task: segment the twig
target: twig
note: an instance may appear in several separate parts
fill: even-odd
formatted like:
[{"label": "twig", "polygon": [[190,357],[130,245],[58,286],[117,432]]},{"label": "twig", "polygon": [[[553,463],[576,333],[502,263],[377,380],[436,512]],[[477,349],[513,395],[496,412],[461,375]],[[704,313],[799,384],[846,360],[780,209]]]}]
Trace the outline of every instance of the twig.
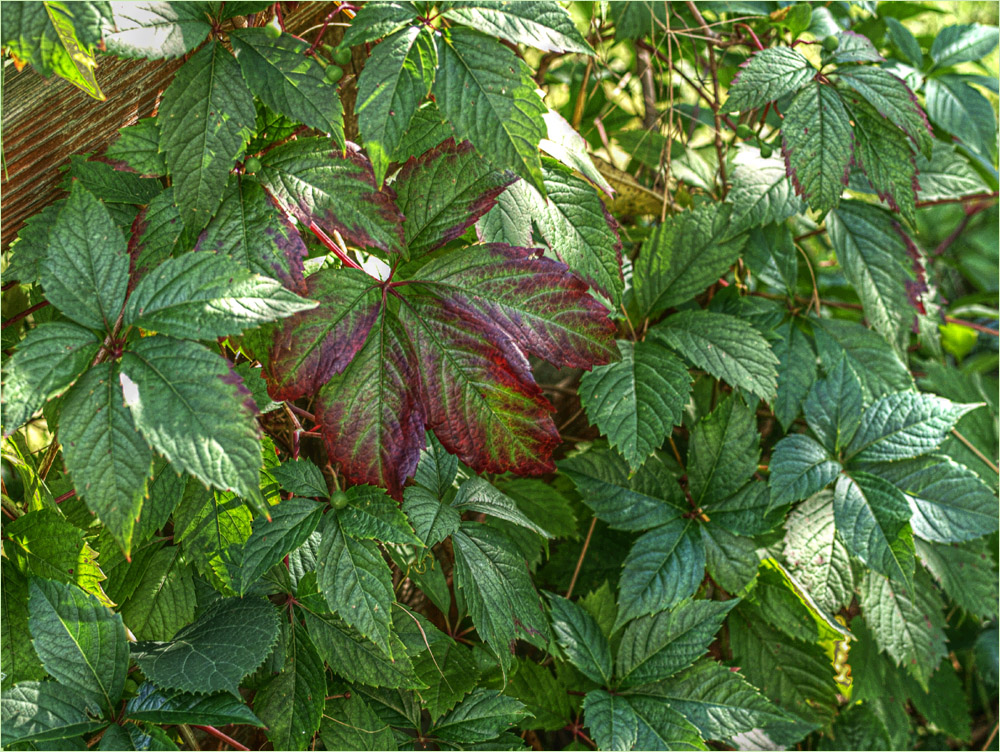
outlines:
[{"label": "twig", "polygon": [[181,735],[190,748],[196,752],[200,752],[201,749],[190,727],[186,724],[179,724],[178,729]]},{"label": "twig", "polygon": [[231,746],[233,748],[242,752],[250,752],[249,748],[245,746],[226,734],[212,726],[194,725],[194,728],[201,730]]},{"label": "twig", "polygon": [[965,196],[952,198],[948,198],[926,201],[919,201],[914,205],[918,208],[937,205],[961,203],[966,201],[988,199],[996,199],[1000,194],[997,190],[992,192],[981,193]]},{"label": "twig", "polygon": [[980,459],[985,463],[996,473],[1000,476],[1000,468],[990,460],[966,438],[959,432],[955,428],[951,429],[951,433],[958,439]]},{"label": "twig", "polygon": [[983,325],[949,316],[945,316],[945,321],[951,323],[970,328],[980,332],[989,334],[995,337],[1000,337],[1000,332]]},{"label": "twig", "polygon": [[339,248],[333,240],[319,227],[313,222],[309,222],[309,229],[314,233],[324,246],[326,246],[346,266],[356,269],[363,269],[360,265],[347,256],[346,251]]},{"label": "twig", "polygon": [[597,518],[594,516],[584,542],[583,547],[579,556],[569,585],[565,597],[570,598],[576,583],[582,564],[590,543],[592,535],[596,525]]},{"label": "twig", "polygon": [[989,737],[981,749],[985,751],[989,748],[1000,727],[1000,720],[994,726],[992,731]]},{"label": "twig", "polygon": [[36,311],[49,305],[49,301],[46,300],[28,308],[13,316],[6,321],[0,326],[0,330],[5,329]]},{"label": "twig", "polygon": [[700,26],[702,31],[710,38],[716,41],[719,37],[718,33],[711,29],[697,7],[696,3],[691,0],[686,0],[686,6]]},{"label": "twig", "polygon": [[593,66],[593,58],[588,56],[582,83],[575,103],[572,123],[574,130],[578,130],[581,122],[587,98],[587,86]]}]

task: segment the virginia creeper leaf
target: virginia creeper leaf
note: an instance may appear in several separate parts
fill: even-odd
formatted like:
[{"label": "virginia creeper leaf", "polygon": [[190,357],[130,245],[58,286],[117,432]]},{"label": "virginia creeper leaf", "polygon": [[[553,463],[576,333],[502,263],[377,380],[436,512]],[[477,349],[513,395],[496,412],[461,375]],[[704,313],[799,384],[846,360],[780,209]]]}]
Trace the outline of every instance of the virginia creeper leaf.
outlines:
[{"label": "virginia creeper leaf", "polygon": [[288,750],[303,750],[309,748],[313,736],[320,726],[323,716],[327,685],[324,663],[310,639],[305,627],[296,623],[291,630],[291,638],[285,646],[285,661],[280,673],[274,677],[258,691],[254,699],[255,711],[268,729],[268,738],[276,748]]},{"label": "virginia creeper leaf", "polygon": [[203,3],[173,3],[156,0],[142,0],[138,2],[110,2],[112,14],[110,28],[106,29],[103,38],[108,52],[119,57],[159,59],[180,57],[197,47],[208,35],[211,30],[211,24]]},{"label": "virginia creeper leaf", "polygon": [[879,113],[904,131],[917,146],[920,152],[929,158],[931,154],[933,134],[915,95],[901,79],[887,71],[875,66],[854,66],[838,71],[838,75],[852,88],[868,101]]},{"label": "virginia creeper leaf", "polygon": [[606,750],[625,751],[633,749],[637,741],[638,719],[625,696],[613,695],[602,689],[597,689],[587,693],[583,703],[584,719],[599,749]]},{"label": "virginia creeper leaf", "polygon": [[476,2],[446,3],[443,14],[448,18],[469,26],[490,36],[497,36],[514,43],[522,43],[548,52],[576,52],[593,56],[594,51],[578,31],[569,13],[555,2],[550,0],[522,3],[496,2],[489,0],[474,0]]},{"label": "virginia creeper leaf", "polygon": [[912,534],[907,524],[911,513],[905,497],[896,487],[878,477],[859,471],[851,471],[849,475],[840,475],[834,489],[834,511],[837,530],[849,551],[874,570],[901,583],[909,584],[912,580],[914,557]]},{"label": "virginia creeper leaf", "polygon": [[786,47],[776,47],[759,51],[741,65],[742,69],[730,86],[728,97],[721,107],[726,112],[737,112],[760,107],[790,92],[796,91],[804,86],[814,77],[816,70],[800,52]]},{"label": "virginia creeper leaf", "polygon": [[785,559],[798,581],[824,611],[831,613],[850,603],[854,590],[854,579],[848,552],[836,535],[832,490],[824,490],[815,494],[793,510],[788,517],[784,542]]},{"label": "virginia creeper leaf", "polygon": [[552,621],[556,639],[569,659],[584,675],[602,685],[610,685],[612,674],[612,658],[610,644],[593,617],[582,607],[578,604],[556,595],[551,595]]},{"label": "virginia creeper leaf", "polygon": [[877,400],[864,411],[859,428],[847,449],[847,455],[855,461],[892,461],[915,457],[935,450],[962,416],[980,405],[970,404],[958,404],[934,395],[903,392],[887,395]]}]

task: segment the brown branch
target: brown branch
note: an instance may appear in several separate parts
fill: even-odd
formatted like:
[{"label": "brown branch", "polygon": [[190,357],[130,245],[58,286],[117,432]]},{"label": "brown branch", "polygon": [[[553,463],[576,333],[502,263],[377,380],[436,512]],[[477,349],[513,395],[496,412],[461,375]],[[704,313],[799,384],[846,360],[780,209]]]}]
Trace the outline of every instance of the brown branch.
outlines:
[{"label": "brown branch", "polygon": [[594,515],[586,537],[565,596],[568,600],[572,594],[574,588],[592,537],[596,524],[597,519]]},{"label": "brown branch", "polygon": [[45,300],[28,308],[13,316],[6,321],[0,326],[0,330],[4,329],[23,319],[34,312],[49,305],[49,301]]}]

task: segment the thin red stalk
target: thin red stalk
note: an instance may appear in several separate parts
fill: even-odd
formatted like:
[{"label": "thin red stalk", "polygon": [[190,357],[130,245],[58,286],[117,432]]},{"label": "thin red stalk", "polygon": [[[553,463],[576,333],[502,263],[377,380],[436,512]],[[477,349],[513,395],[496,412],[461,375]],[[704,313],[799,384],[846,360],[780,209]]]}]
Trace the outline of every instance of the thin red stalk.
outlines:
[{"label": "thin red stalk", "polygon": [[75,496],[75,489],[65,493],[55,498],[54,501],[57,504],[59,504],[66,500]]},{"label": "thin red stalk", "polygon": [[744,23],[739,23],[734,26],[739,27],[741,26],[747,30],[752,38],[758,51],[765,49],[751,27]]},{"label": "thin red stalk", "polygon": [[23,319],[34,312],[49,305],[49,301],[43,301],[13,316],[1,325],[0,324],[0,329],[4,329]]},{"label": "thin red stalk", "polygon": [[363,268],[349,257],[344,250],[340,249],[332,239],[320,228],[313,222],[309,222],[309,228],[326,247],[330,250],[348,267],[356,269],[361,269]]},{"label": "thin red stalk", "polygon": [[303,409],[298,407],[291,403],[285,403],[291,411],[297,415],[315,423],[316,419],[314,415]]},{"label": "thin red stalk", "polygon": [[201,730],[231,746],[235,749],[244,752],[250,752],[249,748],[245,746],[226,734],[212,726],[192,725],[192,727]]},{"label": "thin red stalk", "polygon": [[945,316],[945,321],[951,323],[970,328],[983,333],[989,334],[995,337],[1000,337],[1000,332],[985,326],[953,317],[949,316]]},{"label": "thin red stalk", "polygon": [[19,284],[19,280],[14,280],[4,284],[0,287],[0,291],[6,291]]}]

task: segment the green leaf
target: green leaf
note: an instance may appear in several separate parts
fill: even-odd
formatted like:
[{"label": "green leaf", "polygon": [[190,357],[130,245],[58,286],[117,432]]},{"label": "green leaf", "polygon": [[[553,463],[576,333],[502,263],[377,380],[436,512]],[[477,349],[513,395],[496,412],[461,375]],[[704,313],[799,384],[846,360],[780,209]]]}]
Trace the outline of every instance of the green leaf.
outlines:
[{"label": "green leaf", "polygon": [[480,675],[480,671],[471,649],[434,630],[428,637],[430,647],[417,656],[414,665],[416,673],[430,687],[419,692],[433,722],[451,709],[467,694],[476,688]]},{"label": "green leaf", "polygon": [[[138,640],[169,640],[184,626],[194,620],[197,602],[195,585],[190,566],[180,558],[181,549],[175,545],[158,549],[147,561],[143,561],[144,566],[136,576],[131,594],[119,607],[125,623]],[[129,569],[133,569],[138,561],[138,556]]]},{"label": "green leaf", "polygon": [[320,587],[330,608],[348,624],[370,639],[389,655],[393,655],[389,637],[391,626],[391,609],[394,599],[392,575],[375,542],[368,540],[357,540],[346,533],[344,524],[340,518],[343,512],[334,512],[325,516],[322,542],[318,555],[317,575]]},{"label": "green leaf", "polygon": [[956,404],[946,399],[933,395],[905,392],[881,397],[867,408],[862,416],[861,425],[847,449],[848,456],[854,461],[892,461],[914,457],[934,451],[946,437],[961,416],[979,406],[972,404]]},{"label": "green leaf", "polygon": [[119,57],[159,59],[180,57],[197,47],[208,35],[211,30],[210,20],[204,9],[204,3],[173,3],[154,0],[143,0],[139,2],[116,3],[111,6],[112,14],[112,27],[105,30],[103,37],[108,52]]},{"label": "green leaf", "polygon": [[667,749],[704,750],[708,749],[696,727],[681,714],[660,698],[647,695],[632,695],[626,699],[637,719],[637,734],[636,749]]},{"label": "green leaf", "polygon": [[964,77],[955,75],[942,75],[928,79],[925,86],[927,114],[933,122],[962,141],[965,145],[982,154],[988,154],[995,148],[996,116],[987,98],[969,84]]},{"label": "green leaf", "polygon": [[721,109],[726,112],[738,112],[760,107],[789,93],[800,89],[813,79],[816,70],[802,54],[795,50],[782,46],[759,51],[741,66],[741,70],[730,86],[728,96]]},{"label": "green leaf", "polygon": [[294,216],[306,227],[315,225],[330,235],[340,232],[345,239],[362,248],[373,247],[387,252],[402,253],[404,248],[403,218],[393,201],[394,194],[389,190],[378,190],[371,163],[355,146],[344,152],[333,149],[327,138],[301,138],[277,147],[263,155],[262,168],[257,174],[259,179],[286,212]]},{"label": "green leaf", "polygon": [[0,720],[3,726],[3,745],[7,747],[15,743],[55,741],[95,731],[106,725],[107,721],[94,719],[100,712],[100,708],[87,696],[66,685],[53,681],[40,682],[26,681],[0,694]]},{"label": "green leaf", "polygon": [[420,104],[430,91],[438,61],[436,48],[432,39],[420,26],[408,26],[390,35],[373,48],[359,78],[356,109],[359,127],[374,170],[376,185],[382,185],[389,165],[400,146]]},{"label": "green leaf", "polygon": [[281,488],[298,496],[328,498],[329,493],[325,479],[319,467],[309,459],[297,458],[271,468],[270,472]]},{"label": "green leaf", "polygon": [[558,463],[560,471],[573,481],[587,505],[594,511],[595,515],[616,529],[635,531],[646,530],[680,519],[690,508],[674,476],[661,455],[654,454],[634,474],[622,457],[605,444],[597,444]]},{"label": "green leaf", "polygon": [[905,132],[924,155],[930,158],[933,139],[933,134],[915,95],[901,79],[883,69],[873,66],[853,66],[838,71],[839,77],[869,102],[878,112]]},{"label": "green leaf", "polygon": [[0,562],[3,588],[0,592],[0,671],[4,691],[19,683],[45,678],[46,673],[31,644],[31,637],[28,625],[28,578],[16,568],[11,559],[7,558]]},{"label": "green leaf", "polygon": [[242,724],[260,727],[264,725],[242,700],[225,693],[202,695],[190,694],[174,690],[164,690],[147,681],[140,686],[136,695],[126,704],[125,717],[161,724],[188,724],[222,726],[230,724]]},{"label": "green leaf", "polygon": [[[857,62],[884,62],[885,58],[881,56],[870,39],[862,34],[849,30],[835,32],[834,36],[840,41],[838,47],[830,57],[838,64]],[[828,56],[824,54],[824,63]]]},{"label": "green leaf", "polygon": [[888,654],[897,666],[904,666],[926,692],[930,676],[946,653],[942,601],[926,574],[918,571],[912,586],[904,586],[874,572],[868,572],[861,582],[860,603],[864,617],[880,649]]},{"label": "green leaf", "polygon": [[888,749],[893,746],[885,724],[879,714],[870,703],[864,704],[852,704],[839,714],[830,731],[830,739],[823,738],[818,749],[855,750]]},{"label": "green leaf", "polygon": [[781,338],[772,344],[774,354],[779,358],[777,391],[772,410],[786,432],[798,416],[817,377],[816,355],[808,337],[793,320],[780,325],[776,332]]},{"label": "green leaf", "polygon": [[586,676],[601,685],[611,685],[612,661],[610,644],[592,615],[578,604],[556,595],[549,595],[552,611],[552,622],[556,640],[571,662]]},{"label": "green leaf", "polygon": [[130,263],[134,268],[131,278],[132,282],[138,281],[176,252],[187,251],[190,238],[182,237],[184,228],[179,212],[174,201],[174,189],[170,187],[165,189],[152,200],[149,205],[140,210],[132,226],[132,235],[129,246]]},{"label": "green leaf", "polygon": [[243,545],[230,547],[229,552],[231,559],[229,566],[235,589],[243,596],[266,571],[279,562],[283,557],[303,544],[319,524],[325,506],[307,499],[292,498],[270,507],[270,521],[261,516],[254,520],[252,534]]},{"label": "green leaf", "polygon": [[244,77],[251,90],[272,110],[324,133],[332,134],[334,142],[344,147],[343,109],[335,88],[326,81],[323,68],[315,58],[304,54],[309,47],[307,43],[289,34],[283,34],[272,40],[262,28],[233,29],[230,35],[234,53],[239,63]]},{"label": "green leaf", "polygon": [[217,212],[199,237],[195,246],[196,251],[213,251],[228,256],[251,272],[281,281],[284,286],[299,294],[306,294],[306,285],[303,279],[303,265],[308,251],[300,235],[258,183],[238,175],[231,177]]},{"label": "green leaf", "polygon": [[686,357],[696,367],[705,369],[714,376],[769,402],[776,396],[777,369],[778,360],[774,355],[767,340],[747,321],[731,315],[702,310],[689,310],[674,314],[658,324],[652,331],[654,336]]},{"label": "green leaf", "polygon": [[743,235],[734,235],[730,227],[731,210],[728,206],[715,203],[708,203],[698,208],[669,216],[644,243],[639,256],[634,265],[633,283],[635,300],[641,317],[650,317],[669,308],[688,301],[722,276],[736,260],[747,238]]},{"label": "green leaf", "polygon": [[63,448],[63,457],[78,493],[118,542],[127,556],[130,552],[134,526],[139,516],[153,464],[153,454],[136,429],[131,414],[125,406],[116,364],[104,363],[91,368],[66,395],[60,417],[60,438]]},{"label": "green leaf", "polygon": [[796,193],[804,198],[812,209],[822,213],[837,206],[847,180],[852,151],[853,133],[848,114],[837,92],[830,86],[813,81],[807,84],[794,98],[785,110],[785,117],[782,123],[782,149]]},{"label": "green leaf", "polygon": [[547,136],[539,144],[540,149],[566,166],[578,172],[603,191],[607,196],[611,196],[615,191],[596,167],[589,153],[589,146],[585,139],[556,110],[550,110],[543,115],[547,128]]},{"label": "green leaf", "polygon": [[547,205],[544,209],[540,198],[535,190],[525,181],[518,180],[499,195],[496,200],[497,204],[477,221],[476,228],[477,236],[482,242],[493,243],[505,243],[512,246],[529,247],[533,244],[533,221],[536,216],[542,216],[547,213]]},{"label": "green leaf", "polygon": [[701,527],[701,537],[706,557],[706,569],[716,583],[729,593],[738,594],[744,592],[757,576],[760,560],[756,552],[757,545],[752,538],[734,534],[720,524],[708,524]]},{"label": "green leaf", "polygon": [[[162,183],[157,179],[140,177],[129,171],[119,170],[109,164],[99,161],[88,161],[86,155],[73,155],[70,159],[70,164],[64,175],[61,187],[70,191],[76,181],[102,202],[109,204],[147,204],[164,190]],[[113,218],[117,219],[119,215],[112,214]]]},{"label": "green leaf", "polygon": [[320,736],[326,749],[331,750],[394,750],[398,748],[390,725],[379,717],[363,699],[355,693],[351,693],[349,698],[338,699],[327,702],[322,725],[320,731]]},{"label": "green leaf", "polygon": [[569,13],[557,3],[550,0],[516,3],[486,0],[475,0],[474,2],[446,3],[443,16],[469,26],[490,36],[500,37],[516,44],[521,43],[548,52],[576,52],[593,56],[594,51],[577,29]]},{"label": "green leaf", "polygon": [[217,589],[227,594],[235,594],[235,586],[226,563],[227,551],[230,546],[243,544],[252,534],[252,512],[242,499],[231,494],[217,494],[192,478],[188,480],[182,500],[173,513],[174,540],[182,545],[184,557],[198,567],[199,571],[214,584]]},{"label": "green leaf", "polygon": [[752,611],[736,608],[728,621],[730,641],[734,663],[740,667],[744,676],[780,707],[811,723],[825,723],[830,719],[836,706],[836,686],[833,679],[834,672],[829,660],[820,646],[790,638],[754,616]]},{"label": "green leaf", "polygon": [[695,505],[700,506],[723,500],[741,488],[756,470],[760,454],[759,441],[754,413],[739,396],[731,395],[720,402],[711,413],[700,420],[691,430],[686,467],[691,498]]},{"label": "green leaf", "polygon": [[428,433],[426,447],[421,450],[419,462],[414,477],[415,482],[441,498],[452,488],[458,471],[458,459],[443,448],[440,442],[432,433]]},{"label": "green leaf", "polygon": [[979,24],[946,26],[936,34],[930,52],[935,68],[942,68],[955,65],[959,63],[980,60],[988,55],[996,47],[998,42],[995,28]]},{"label": "green leaf", "polygon": [[762,157],[758,148],[746,143],[740,144],[732,161],[733,168],[729,176],[732,186],[726,200],[733,205],[730,221],[732,231],[740,231],[747,228],[783,222],[790,217],[805,210],[805,205],[795,193],[784,166],[779,156]]},{"label": "green leaf", "polygon": [[583,701],[584,720],[598,748],[602,750],[616,750],[624,751],[633,749],[637,742],[638,720],[627,699],[619,695],[613,695],[602,689],[589,691]]},{"label": "green leaf", "polygon": [[619,609],[616,628],[634,618],[659,611],[692,595],[703,578],[705,569],[705,551],[697,529],[697,523],[690,519],[678,519],[654,529],[638,538],[631,548],[623,566],[619,588]]},{"label": "green leaf", "polygon": [[254,699],[255,711],[268,729],[267,736],[276,749],[295,750],[308,749],[323,718],[327,685],[324,662],[317,652],[303,626],[295,624],[291,631],[291,639],[285,647],[285,661],[280,673],[274,677],[258,691]]},{"label": "green leaf", "polygon": [[784,517],[784,510],[771,503],[771,494],[767,483],[762,480],[752,480],[726,499],[709,502],[703,509],[710,514],[712,523],[716,523],[715,527],[722,527],[740,535],[753,536],[768,532],[780,525]]},{"label": "green leaf", "polygon": [[617,340],[621,361],[596,368],[581,377],[579,389],[580,399],[589,419],[625,457],[633,471],[638,469],[652,453],[662,445],[674,426],[681,423],[683,410],[687,403],[691,387],[691,377],[681,361],[654,338],[643,341]]},{"label": "green leaf", "polygon": [[544,523],[549,534],[554,537],[579,538],[577,521],[569,498],[564,494],[565,488],[558,488],[540,479],[514,477],[497,480],[495,484],[502,493],[514,500],[520,511],[535,524]]},{"label": "green leaf", "polygon": [[467,139],[496,166],[509,167],[540,191],[544,192],[538,146],[540,140],[547,135],[543,115],[547,109],[536,93],[526,65],[496,39],[465,28],[452,27],[437,39],[439,65],[432,90],[438,107],[454,130],[458,139]]},{"label": "green leaf", "polygon": [[74,586],[33,577],[29,583],[29,625],[35,649],[47,672],[61,684],[99,703],[106,714],[114,713],[123,690],[129,661],[129,649],[121,615],[113,613],[95,597]]},{"label": "green leaf", "polygon": [[414,544],[421,545],[420,539],[414,535],[405,515],[396,502],[389,498],[382,490],[367,486],[355,486],[347,490],[349,503],[338,515],[345,533],[356,538],[365,539],[375,539],[384,543]]},{"label": "green leaf", "polygon": [[919,43],[911,32],[896,18],[887,17],[885,21],[889,37],[907,61],[917,68],[923,68],[923,54]]},{"label": "green leaf", "polygon": [[736,599],[726,602],[699,600],[682,602],[674,608],[635,620],[624,631],[618,651],[616,662],[620,685],[626,688],[667,679],[688,666],[705,653],[732,607],[737,603]]},{"label": "green leaf", "polygon": [[803,499],[824,488],[836,478],[842,466],[832,457],[830,453],[813,439],[803,434],[792,434],[783,438],[775,446],[770,459],[770,482],[772,506],[778,506]]},{"label": "green leaf", "polygon": [[927,692],[911,691],[910,696],[917,711],[931,722],[950,735],[958,739],[967,740],[971,738],[971,728],[969,702],[966,697],[963,683],[950,661],[944,659],[930,678]]},{"label": "green leaf", "polygon": [[215,602],[205,610],[197,620],[180,631],[168,642],[141,642],[134,645],[132,656],[148,679],[163,689],[175,689],[195,694],[208,694],[224,690],[238,697],[239,682],[263,662],[274,644],[279,632],[278,615],[271,603],[263,598],[249,597],[223,599]]},{"label": "green leaf", "polygon": [[521,512],[514,501],[482,478],[472,477],[460,486],[451,506],[462,511],[480,512],[528,529],[545,538],[552,537],[547,531],[537,525]]},{"label": "green leaf", "polygon": [[122,363],[122,382],[125,388],[125,403],[131,410],[135,425],[154,449],[204,483],[223,489],[231,488],[244,497],[259,495],[260,444],[255,419],[256,407],[249,393],[226,360],[199,345],[163,336],[145,337],[126,351]]},{"label": "green leaf", "polygon": [[253,97],[243,80],[239,65],[227,49],[213,40],[195,53],[178,71],[164,93],[157,117],[160,129],[160,147],[173,180],[177,203],[184,225],[193,231],[205,226],[218,207],[229,178],[229,173],[253,132],[256,120]]},{"label": "green leaf", "polygon": [[573,713],[570,703],[570,696],[567,691],[568,687],[546,667],[540,665],[530,658],[520,658],[517,662],[517,668],[504,691],[522,702],[533,717],[522,720],[521,724],[523,728],[539,729],[545,731],[555,731],[564,727],[571,718]]},{"label": "green leaf", "polygon": [[156,118],[140,118],[135,124],[118,129],[118,138],[111,142],[102,157],[119,170],[130,169],[143,176],[163,176],[167,171],[163,156],[159,151],[159,129]]},{"label": "green leaf", "polygon": [[345,46],[356,46],[363,43],[369,43],[390,35],[402,27],[416,20],[419,13],[413,2],[380,2],[364,6],[359,10],[355,19],[345,32],[342,42]]},{"label": "green leaf", "polygon": [[998,609],[998,578],[997,567],[991,555],[987,537],[963,544],[938,544],[915,540],[917,554],[920,560],[949,597],[962,608],[971,614],[987,618],[996,617]]},{"label": "green leaf", "polygon": [[834,490],[834,512],[837,530],[849,551],[874,570],[903,583],[911,583],[914,559],[912,536],[908,523],[911,513],[905,497],[896,487],[876,476],[854,470],[838,477]]},{"label": "green leaf", "polygon": [[440,501],[436,494],[423,487],[414,485],[405,489],[403,509],[418,536],[426,546],[432,546],[440,542],[459,529],[461,517],[458,511]]},{"label": "green leaf", "polygon": [[786,562],[801,585],[824,612],[833,613],[850,603],[854,592],[854,580],[848,552],[841,541],[837,538],[834,514],[834,496],[832,491],[824,490],[813,495],[793,510],[787,519],[784,543],[784,554]]},{"label": "green leaf", "polygon": [[57,321],[43,323],[31,330],[19,344],[15,353],[4,365],[3,407],[4,437],[12,434],[49,400],[61,394],[86,370],[100,349],[101,341],[91,332],[71,322]]},{"label": "green leaf", "polygon": [[64,198],[48,204],[40,211],[27,218],[16,239],[10,247],[10,263],[5,271],[5,275],[17,280],[22,284],[37,284],[40,280],[40,268],[47,255],[52,228],[66,202]]},{"label": "green leaf", "polygon": [[821,363],[828,373],[842,358],[846,358],[851,370],[860,381],[866,402],[890,392],[904,391],[913,388],[913,383],[907,368],[882,336],[858,323],[844,320],[810,319]]},{"label": "green leaf", "polygon": [[477,688],[451,711],[438,721],[431,733],[440,738],[466,743],[493,739],[512,726],[527,714],[523,704],[514,698],[503,695],[495,689]]},{"label": "green leaf", "polygon": [[652,687],[643,688],[638,691],[649,691],[666,700],[673,709],[678,711],[699,729],[704,737],[710,739],[728,739],[740,733],[786,724],[794,718],[769,701],[747,682],[743,675],[708,658],[704,658],[682,672]]},{"label": "green leaf", "polygon": [[316,301],[304,300],[283,287],[275,280],[248,273],[236,262],[220,254],[203,252],[185,254],[179,258],[169,259],[143,278],[130,297],[125,309],[124,324],[138,326],[178,338],[209,339],[240,334],[246,329],[316,307]]},{"label": "green leaf", "polygon": [[809,393],[804,405],[806,420],[810,428],[830,452],[837,453],[848,445],[854,436],[861,422],[863,406],[863,395],[860,382],[849,365],[847,359],[843,358],[836,365],[827,368],[827,378],[816,381]]},{"label": "green leaf", "polygon": [[943,543],[966,541],[995,531],[998,525],[995,492],[973,472],[945,456],[933,455],[919,459],[869,465],[868,469],[893,484],[906,495],[913,515],[911,519],[914,534],[927,540]]},{"label": "green leaf", "polygon": [[454,583],[468,607],[473,623],[480,635],[507,668],[513,659],[510,650],[521,630],[524,639],[546,638],[548,631],[538,597],[526,567],[513,542],[501,531],[474,522],[463,522],[460,529],[451,535],[455,554]]},{"label": "green leaf", "polygon": [[321,614],[307,608],[305,614],[308,631],[317,649],[327,664],[336,668],[336,673],[351,682],[358,682],[375,687],[404,688],[419,688],[425,685],[415,674],[412,663],[403,644],[395,634],[390,636],[392,659],[372,642],[361,637],[356,630],[350,628],[336,616]]},{"label": "green leaf", "polygon": [[830,239],[846,277],[861,299],[866,316],[873,328],[879,331],[891,342],[897,340],[900,329],[911,322],[914,312],[909,302],[905,281],[913,279],[904,238],[894,227],[894,222],[888,213],[877,207],[857,201],[845,201],[827,216],[827,227]]},{"label": "green leaf", "polygon": [[948,144],[935,140],[932,155],[929,160],[922,155],[918,155],[916,161],[920,185],[918,193],[920,201],[930,201],[948,198],[954,198],[989,191],[983,179],[970,165],[967,159],[960,155],[953,144]]},{"label": "green leaf", "polygon": [[125,300],[129,268],[126,243],[105,207],[79,183],[75,183],[68,198],[51,230],[48,255],[41,268],[41,279],[48,300],[71,319],[89,328],[111,331]]}]

